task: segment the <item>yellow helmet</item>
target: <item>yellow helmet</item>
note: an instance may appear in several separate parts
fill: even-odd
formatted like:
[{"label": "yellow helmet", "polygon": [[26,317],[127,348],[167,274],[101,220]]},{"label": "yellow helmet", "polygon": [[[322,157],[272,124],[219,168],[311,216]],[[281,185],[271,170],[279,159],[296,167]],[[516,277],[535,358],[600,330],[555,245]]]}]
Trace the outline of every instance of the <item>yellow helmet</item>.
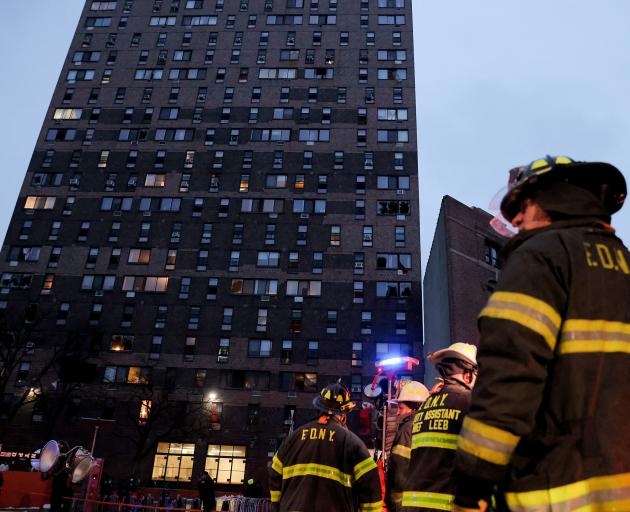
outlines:
[{"label": "yellow helmet", "polygon": [[420,403],[425,401],[429,395],[429,391],[422,383],[415,381],[401,381],[402,388],[401,389],[396,400],[392,400],[395,402],[411,402]]}]

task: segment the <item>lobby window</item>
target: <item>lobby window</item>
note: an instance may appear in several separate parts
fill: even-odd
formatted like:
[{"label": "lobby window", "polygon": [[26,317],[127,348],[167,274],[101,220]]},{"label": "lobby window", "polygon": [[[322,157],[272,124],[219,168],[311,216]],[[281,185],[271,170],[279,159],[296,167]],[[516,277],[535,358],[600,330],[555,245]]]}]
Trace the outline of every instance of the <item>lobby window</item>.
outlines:
[{"label": "lobby window", "polygon": [[177,482],[188,482],[192,481],[192,475],[195,445],[193,443],[187,444],[177,443],[159,442],[154,460],[152,475],[152,480],[170,481]]},{"label": "lobby window", "polygon": [[217,484],[224,484],[241,485],[244,479],[246,464],[246,446],[217,445],[208,445],[205,469]]}]

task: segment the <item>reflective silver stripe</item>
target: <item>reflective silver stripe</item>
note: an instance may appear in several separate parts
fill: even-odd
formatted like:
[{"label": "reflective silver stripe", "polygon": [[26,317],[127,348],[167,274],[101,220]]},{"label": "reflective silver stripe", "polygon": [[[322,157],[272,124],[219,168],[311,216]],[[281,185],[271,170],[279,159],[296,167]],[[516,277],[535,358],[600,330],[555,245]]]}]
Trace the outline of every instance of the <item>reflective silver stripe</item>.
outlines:
[{"label": "reflective silver stripe", "polygon": [[503,453],[510,458],[515,448],[515,444],[504,443],[494,439],[491,439],[471,430],[464,425],[460,433],[460,439],[463,438],[477,446],[480,446],[496,452]]},{"label": "reflective silver stripe", "polygon": [[578,510],[585,512],[614,511],[625,511],[630,510],[630,473],[598,477],[593,477],[589,479],[546,490],[542,490],[518,493],[506,493],[506,500],[511,512],[567,512]]}]

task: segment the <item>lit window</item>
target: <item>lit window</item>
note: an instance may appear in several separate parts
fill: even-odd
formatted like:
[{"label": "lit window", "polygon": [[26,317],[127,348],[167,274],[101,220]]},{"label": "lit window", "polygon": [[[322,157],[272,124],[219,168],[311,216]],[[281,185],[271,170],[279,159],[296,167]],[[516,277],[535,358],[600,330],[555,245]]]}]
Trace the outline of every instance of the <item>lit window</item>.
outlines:
[{"label": "lit window", "polygon": [[246,462],[245,463],[246,448],[242,446],[214,445],[209,445],[206,460],[205,469],[217,484],[226,484],[239,485],[243,483],[244,479]]},{"label": "lit window", "polygon": [[159,442],[154,460],[152,475],[152,480],[188,482],[192,481],[192,473],[193,467],[195,446],[193,443],[187,444],[177,443]]}]

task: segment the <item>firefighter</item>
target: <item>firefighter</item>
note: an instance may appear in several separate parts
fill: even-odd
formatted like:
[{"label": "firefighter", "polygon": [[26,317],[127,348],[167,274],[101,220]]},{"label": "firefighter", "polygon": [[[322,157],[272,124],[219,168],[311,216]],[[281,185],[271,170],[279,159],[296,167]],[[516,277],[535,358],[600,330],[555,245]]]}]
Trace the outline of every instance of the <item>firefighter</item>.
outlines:
[{"label": "firefighter", "polygon": [[411,451],[411,433],[413,417],[419,407],[429,397],[429,391],[422,383],[415,381],[402,381],[403,386],[400,391],[397,399],[391,401],[398,405],[397,415],[398,427],[392,446],[387,468],[386,489],[385,500],[388,512],[398,512],[402,510],[402,493],[406,479]]},{"label": "firefighter", "polygon": [[428,355],[428,360],[433,362],[441,376],[441,386],[439,391],[429,396],[413,417],[411,453],[407,477],[402,496],[402,510],[406,512],[449,510],[453,501],[455,486],[452,476],[452,471],[457,440],[464,416],[469,409],[471,391],[475,383],[478,370],[476,356],[477,348],[473,345],[460,342]]},{"label": "firefighter", "polygon": [[313,401],[313,405],[320,411],[318,418],[302,426],[287,438],[273,458],[269,479],[271,498],[275,510],[282,512],[355,512],[381,512],[383,506],[379,476],[376,465],[362,441],[346,427],[346,414],[357,405],[350,401],[350,394],[347,388],[339,382],[325,387]]},{"label": "firefighter", "polygon": [[456,510],[477,509],[479,500],[487,500],[496,484],[497,506],[520,512],[563,510],[630,510],[630,437],[627,424],[627,405],[630,401],[630,254],[610,225],[612,215],[622,207],[626,194],[626,183],[620,171],[608,163],[577,162],[567,157],[546,157],[510,171],[509,185],[501,204],[502,215],[520,231],[505,247],[506,262],[496,290],[480,314],[479,384],[473,394],[470,414],[466,417],[459,439],[456,462],[457,477]]}]

